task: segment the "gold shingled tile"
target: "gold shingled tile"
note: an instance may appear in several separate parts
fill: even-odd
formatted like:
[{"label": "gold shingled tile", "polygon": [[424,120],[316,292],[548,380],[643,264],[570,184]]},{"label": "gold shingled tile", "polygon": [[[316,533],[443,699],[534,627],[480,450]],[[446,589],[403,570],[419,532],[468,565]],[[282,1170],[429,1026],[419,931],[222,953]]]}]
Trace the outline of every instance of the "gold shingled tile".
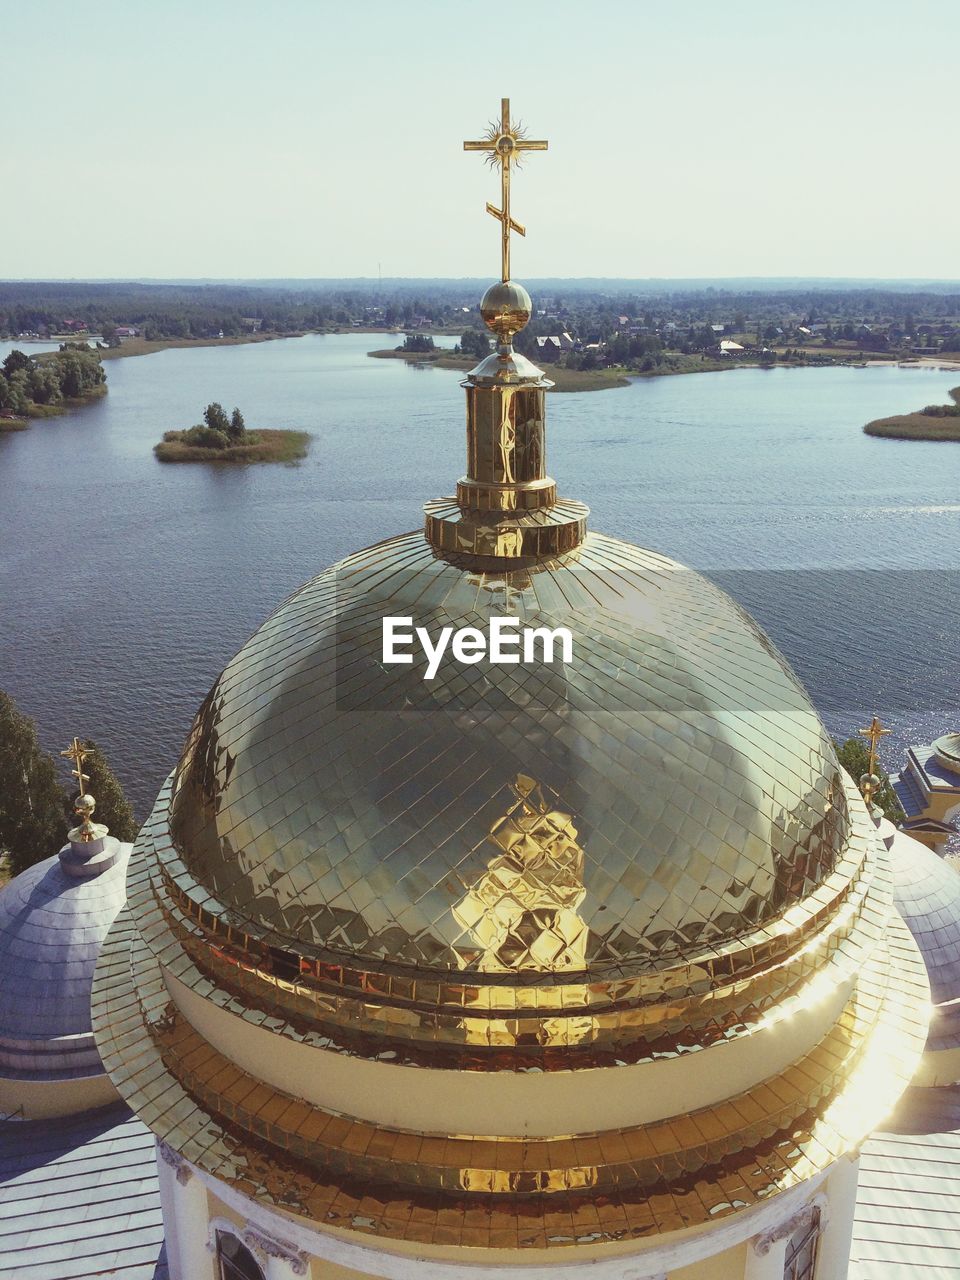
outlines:
[{"label": "gold shingled tile", "polygon": [[[435,608],[438,621],[456,622],[461,571],[437,561],[419,534],[398,538],[351,558],[349,572],[331,570],[288,601],[232,663],[202,708],[177,777],[171,825],[193,876],[219,904],[218,910],[297,942],[347,949],[374,959],[454,971],[465,963],[448,894],[419,894],[431,908],[422,925],[406,935],[396,922],[413,904],[400,897],[414,864],[438,886],[451,871],[465,893],[483,875],[496,798],[535,757],[570,790],[554,784],[555,807],[569,814],[584,854],[586,964],[610,956],[643,958],[742,931],[743,922],[779,909],[771,853],[792,869],[791,890],[811,891],[831,872],[845,836],[845,814],[818,831],[810,797],[829,792],[837,772],[827,738],[801,691],[738,608],[706,580],[640,550],[592,534],[575,556],[509,574],[475,574],[480,589],[467,612],[477,621],[551,583],[524,616],[574,626],[590,668],[530,672],[494,667],[483,684],[454,665],[443,667],[432,689],[406,668],[398,678],[379,667],[379,618],[386,612]],[[675,883],[669,911],[644,915],[642,894],[593,891],[605,881],[602,831],[610,814],[623,811],[608,860],[674,884],[677,871],[693,860],[697,841],[715,828],[723,843],[709,895],[690,874]],[[431,779],[408,787],[411,813],[430,791],[446,801],[399,844],[403,806],[384,823],[377,740],[387,741],[393,759],[416,753]],[[374,682],[357,712],[345,705],[303,696],[311,668],[322,674],[310,690],[328,688],[336,667],[335,617],[355,630],[353,664]],[[526,760],[449,789],[464,749],[482,753],[485,724],[501,735],[509,726]],[[317,900],[310,876],[338,848],[340,835],[348,842],[336,854],[341,891]],[[473,728],[466,738],[446,708],[444,688],[469,690]],[[770,841],[781,814],[789,816],[790,843],[773,849]],[[673,851],[664,861],[655,811],[671,826]],[[387,870],[386,892],[369,895],[370,867]],[[322,760],[338,783],[324,812]],[[575,730],[591,749],[587,758],[567,757]],[[406,728],[395,717],[404,693],[416,712]],[[564,957],[563,936],[533,954]],[[794,768],[781,772],[770,764],[786,751]],[[647,648],[643,664],[631,659],[631,645]],[[724,708],[720,694],[734,689],[739,701]],[[645,773],[639,797],[632,777],[639,766]],[[544,692],[531,703],[521,695],[535,685]],[[424,605],[423,584],[431,583],[432,605]],[[307,760],[313,768],[287,790]],[[622,765],[617,745],[631,743]],[[574,617],[566,601],[580,594]],[[709,770],[714,750],[723,770]]]},{"label": "gold shingled tile", "polygon": [[[699,967],[680,960],[672,984],[669,969],[654,972],[634,962],[633,988],[622,984],[622,966],[609,982],[553,984],[542,990],[535,987],[457,988],[450,979],[441,984],[413,980],[384,971],[363,971],[311,960],[261,942],[211,913],[196,921],[191,913],[178,915],[177,901],[190,905],[170,878],[160,879],[144,868],[131,876],[131,899],[143,913],[144,931],[167,966],[189,985],[231,1008],[230,989],[243,994],[235,1013],[265,1022],[265,1015],[244,1007],[263,999],[275,1007],[277,1017],[268,1023],[284,1033],[309,1038],[303,1019],[322,1025],[323,1043],[351,1051],[349,1037],[354,1027],[388,1036],[391,1052],[416,1060],[427,1052],[424,1039],[483,1048],[508,1045],[520,1038],[533,1044],[525,1019],[545,1053],[540,1065],[551,1068],[550,1045],[613,1054],[613,1061],[641,1060],[645,1051],[658,1056],[670,1051],[668,1037],[688,1045],[743,1032],[778,1004],[785,1013],[790,999],[804,1001],[804,983],[830,960],[853,972],[870,946],[864,895],[875,879],[866,836],[855,827],[837,877],[853,877],[833,890],[827,906],[815,902],[805,923],[795,920],[793,931],[777,931],[774,943],[758,944],[768,928],[726,944],[724,954],[704,955]],[[483,1022],[450,1010],[428,1018],[423,1003],[440,999],[459,1010],[469,1004],[496,1019],[495,1004],[513,1000],[522,1016],[520,1021]],[[596,1010],[587,1028],[578,1017],[543,1019],[543,1011],[579,1010],[603,1000],[610,1011]],[[702,972],[701,982],[714,984],[701,1013],[687,974]],[[681,1003],[658,1004],[649,997],[673,984]],[[277,956],[288,956],[289,979],[267,971]],[[166,933],[158,933],[152,893],[160,892]],[[346,985],[365,992],[362,1005],[335,990]],[[723,973],[746,975],[730,983],[725,996],[715,982]],[[170,925],[194,960],[192,967],[170,938]],[[821,931],[816,947],[797,945],[817,927]],[[757,973],[758,967],[780,958],[765,977]],[[461,1065],[480,1068],[483,1059],[461,1059]],[[416,1014],[396,1001],[417,1002]],[[147,837],[142,844],[144,856],[154,847]],[[794,959],[784,965],[783,953],[793,950]],[[557,1056],[557,1066],[566,1067],[569,1059]]]},{"label": "gold shingled tile", "polygon": [[[162,984],[158,969],[125,914],[108,938],[94,993],[95,1022],[106,1064],[131,1104],[150,1118],[157,1132],[191,1159],[257,1196],[320,1221],[421,1243],[464,1243],[485,1237],[494,1248],[509,1235],[518,1247],[542,1247],[670,1230],[708,1220],[795,1184],[859,1142],[876,1109],[900,1089],[925,1038],[912,1009],[923,981],[921,963],[902,942],[902,927],[894,920],[889,940],[906,965],[891,981],[889,950],[881,943],[864,969],[860,986],[834,1032],[840,1051],[826,1060],[820,1051],[730,1102],[637,1130],[531,1142],[434,1138],[392,1133],[343,1117],[323,1117],[315,1109],[252,1080],[222,1060],[174,1010],[142,1029],[140,1044],[120,1050],[111,1032],[145,1002],[155,1003]],[[164,1063],[168,1085],[159,1108],[141,1093],[138,1079],[119,1070],[127,1053]],[[392,1187],[383,1200],[349,1189],[358,1185]],[[218,1128],[217,1114],[230,1118],[233,1136]],[[496,1199],[471,1201],[470,1193]]]}]

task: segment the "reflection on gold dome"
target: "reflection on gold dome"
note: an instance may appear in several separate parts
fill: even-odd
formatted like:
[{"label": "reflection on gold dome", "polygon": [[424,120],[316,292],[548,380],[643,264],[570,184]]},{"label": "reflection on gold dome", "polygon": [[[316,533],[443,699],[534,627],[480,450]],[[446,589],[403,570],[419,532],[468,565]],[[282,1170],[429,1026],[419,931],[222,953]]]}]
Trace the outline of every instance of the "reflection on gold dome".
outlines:
[{"label": "reflection on gold dome", "polygon": [[571,815],[546,803],[540,783],[520,773],[511,787],[517,799],[505,815],[492,826],[488,840],[501,850],[467,895],[453,909],[453,916],[474,938],[476,947],[459,947],[466,965],[483,972],[583,970],[586,966],[587,927],[577,910],[584,898],[583,857]]},{"label": "reflection on gold dome", "polygon": [[[466,571],[436,556],[420,534],[410,534],[357,554],[297,592],[234,659],[201,709],[177,771],[171,801],[157,809],[158,850],[176,889],[229,927],[306,958],[350,957],[350,972],[396,963],[443,981],[464,970],[471,940],[453,913],[488,873],[490,831],[518,801],[512,787],[520,773],[540,782],[551,808],[573,817],[582,859],[585,966],[595,984],[610,966],[628,965],[636,975],[682,963],[714,963],[717,946],[740,951],[742,938],[808,901],[817,889],[832,901],[863,857],[849,850],[849,820],[829,739],[804,692],[754,623],[713,583],[657,555],[593,533],[575,555],[518,570]],[[385,668],[380,664],[382,616],[413,616],[415,626],[488,626],[491,618],[512,614],[531,626],[570,629],[576,661],[568,664],[468,667],[444,662],[430,683],[416,666]],[[508,1001],[509,984],[494,983],[498,1005]],[[788,944],[775,932],[764,945],[778,949]]]}]

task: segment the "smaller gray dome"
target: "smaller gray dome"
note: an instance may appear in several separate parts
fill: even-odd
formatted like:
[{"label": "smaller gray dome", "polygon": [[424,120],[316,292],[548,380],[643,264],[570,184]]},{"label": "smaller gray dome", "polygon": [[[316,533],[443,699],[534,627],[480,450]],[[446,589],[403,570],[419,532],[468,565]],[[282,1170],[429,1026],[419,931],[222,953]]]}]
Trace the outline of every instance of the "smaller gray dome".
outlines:
[{"label": "smaller gray dome", "polygon": [[934,754],[941,765],[954,772],[960,773],[960,733],[948,733],[940,737],[932,744]]},{"label": "smaller gray dome", "polygon": [[895,906],[911,933],[923,957],[930,983],[934,1011],[926,1047],[928,1051],[960,1046],[960,873],[933,851],[902,832],[897,832],[892,844]]},{"label": "smaller gray dome", "polygon": [[92,1036],[90,1004],[93,973],[103,940],[125,900],[125,872],[131,846],[108,838],[97,843],[98,856],[88,861],[89,870],[78,871],[74,846],[27,869],[0,890],[0,1078],[42,1080],[96,1075],[104,1071]]}]

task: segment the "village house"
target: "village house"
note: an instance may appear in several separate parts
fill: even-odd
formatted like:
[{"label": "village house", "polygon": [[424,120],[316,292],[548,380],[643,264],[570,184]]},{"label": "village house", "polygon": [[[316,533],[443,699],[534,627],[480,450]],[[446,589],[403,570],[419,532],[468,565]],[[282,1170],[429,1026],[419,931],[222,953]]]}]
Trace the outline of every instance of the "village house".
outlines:
[{"label": "village house", "polygon": [[541,336],[536,337],[537,346],[542,350],[547,349],[553,349],[558,352],[567,352],[575,349],[576,343],[569,333],[563,332],[557,335]]}]

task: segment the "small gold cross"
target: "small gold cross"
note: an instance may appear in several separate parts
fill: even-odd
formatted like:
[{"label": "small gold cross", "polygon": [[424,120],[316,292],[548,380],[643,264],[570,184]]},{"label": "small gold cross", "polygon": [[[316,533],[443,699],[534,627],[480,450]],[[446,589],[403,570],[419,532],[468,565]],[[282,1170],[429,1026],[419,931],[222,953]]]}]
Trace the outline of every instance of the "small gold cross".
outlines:
[{"label": "small gold cross", "polygon": [[510,232],[514,231],[525,236],[525,227],[513,219],[510,212],[510,175],[512,162],[520,163],[520,153],[530,150],[547,150],[548,141],[527,139],[522,124],[511,123],[508,97],[501,101],[501,117],[499,122],[491,122],[486,136],[482,140],[464,142],[464,151],[485,151],[491,164],[500,166],[502,195],[500,209],[490,203],[486,203],[486,211],[501,222],[501,277],[504,282],[510,280]]},{"label": "small gold cross", "polygon": [[873,775],[876,771],[877,749],[881,737],[891,734],[892,730],[883,727],[878,717],[874,715],[870,724],[867,728],[858,730],[859,735],[868,739],[870,743],[869,768],[868,772]]},{"label": "small gold cross", "polygon": [[73,760],[75,768],[70,773],[77,779],[80,795],[85,794],[85,783],[89,782],[89,776],[82,772],[83,761],[91,754],[91,750],[83,746],[79,739],[75,736],[69,748],[60,752],[60,756]]}]

